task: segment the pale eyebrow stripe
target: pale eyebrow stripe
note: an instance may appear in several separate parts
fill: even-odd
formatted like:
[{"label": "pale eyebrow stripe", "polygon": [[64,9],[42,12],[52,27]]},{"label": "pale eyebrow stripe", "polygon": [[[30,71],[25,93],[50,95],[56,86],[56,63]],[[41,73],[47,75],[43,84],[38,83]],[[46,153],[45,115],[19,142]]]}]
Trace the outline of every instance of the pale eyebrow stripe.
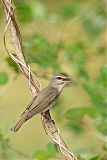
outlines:
[{"label": "pale eyebrow stripe", "polygon": [[58,77],[63,77],[59,75],[60,76],[55,76]]},{"label": "pale eyebrow stripe", "polygon": [[61,76],[57,76],[54,78],[59,78],[57,77],[64,78]]},{"label": "pale eyebrow stripe", "polygon": [[63,78],[72,78],[70,76],[66,77],[60,76],[61,75],[54,77],[56,78],[60,77]]}]

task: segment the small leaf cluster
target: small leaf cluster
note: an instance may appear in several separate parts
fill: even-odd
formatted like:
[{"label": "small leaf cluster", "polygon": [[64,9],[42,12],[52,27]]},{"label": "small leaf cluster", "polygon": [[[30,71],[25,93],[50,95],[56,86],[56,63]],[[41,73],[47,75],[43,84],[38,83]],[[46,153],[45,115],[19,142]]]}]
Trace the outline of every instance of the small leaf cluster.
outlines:
[{"label": "small leaf cluster", "polygon": [[24,43],[24,48],[27,60],[30,63],[34,63],[38,64],[41,69],[46,69],[50,67],[54,69],[52,70],[56,70],[60,67],[59,66],[57,62],[57,54],[56,49],[57,49],[55,44],[51,43],[50,43],[41,35],[38,34],[34,35],[31,39],[29,43],[28,41]]},{"label": "small leaf cluster", "polygon": [[55,145],[51,143],[48,143],[47,146],[47,150],[40,150],[36,151],[33,155],[33,159],[36,160],[46,160],[55,159],[57,156],[57,149]]},{"label": "small leaf cluster", "polygon": [[8,81],[8,74],[5,72],[0,72],[0,85],[5,85]]},{"label": "small leaf cluster", "polygon": [[7,159],[8,157],[9,144],[9,140],[10,141],[8,137],[5,137],[5,135],[1,133],[0,134],[0,152],[3,159]]}]

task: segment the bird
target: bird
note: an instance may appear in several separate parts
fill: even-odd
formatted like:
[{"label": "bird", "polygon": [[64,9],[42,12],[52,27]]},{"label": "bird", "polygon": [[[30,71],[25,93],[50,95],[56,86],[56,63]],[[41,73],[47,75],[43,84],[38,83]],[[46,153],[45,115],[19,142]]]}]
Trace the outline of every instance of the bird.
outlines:
[{"label": "bird", "polygon": [[54,104],[63,90],[65,86],[71,82],[71,76],[70,78],[67,74],[63,73],[59,73],[61,74],[58,74],[54,76],[50,79],[49,84],[37,94],[38,95],[34,97],[28,105],[24,112],[21,115],[19,120],[11,129],[11,131],[16,132],[17,132],[22,125],[28,120],[32,117],[38,114],[43,114],[47,111],[50,110],[50,109]]}]

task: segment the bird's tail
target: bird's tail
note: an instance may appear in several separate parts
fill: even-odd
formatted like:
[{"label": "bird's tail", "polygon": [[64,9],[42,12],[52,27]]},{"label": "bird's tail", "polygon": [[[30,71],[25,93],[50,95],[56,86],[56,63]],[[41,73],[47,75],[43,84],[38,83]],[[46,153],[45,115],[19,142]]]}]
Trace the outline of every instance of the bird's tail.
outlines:
[{"label": "bird's tail", "polygon": [[19,130],[19,129],[23,124],[26,120],[23,118],[21,118],[15,125],[15,126],[11,128],[11,131],[16,132]]}]

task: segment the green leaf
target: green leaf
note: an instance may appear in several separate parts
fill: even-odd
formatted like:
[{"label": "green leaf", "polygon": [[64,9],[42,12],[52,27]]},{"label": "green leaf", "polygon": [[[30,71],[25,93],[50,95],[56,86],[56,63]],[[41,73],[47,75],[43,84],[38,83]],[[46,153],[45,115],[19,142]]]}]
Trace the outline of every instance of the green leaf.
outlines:
[{"label": "green leaf", "polygon": [[23,0],[19,0],[17,1],[16,2],[17,10],[16,14],[17,12],[18,17],[20,20],[20,21],[24,23],[32,21],[34,18],[32,7],[32,5],[27,1],[25,0],[21,1]]},{"label": "green leaf", "polygon": [[5,72],[1,72],[0,75],[0,85],[2,85],[6,84],[8,80],[8,76]]},{"label": "green leaf", "polygon": [[91,99],[91,102],[97,107],[102,107],[104,104],[104,99],[103,95],[99,93],[97,88],[92,87],[89,83],[84,82],[82,85],[85,90],[89,95]]},{"label": "green leaf", "polygon": [[42,68],[40,69],[45,69],[50,67],[56,71],[59,69],[59,64],[58,66],[57,60],[56,45],[48,42],[43,36],[39,35],[35,35],[31,38],[30,43],[25,43],[24,47],[26,55],[27,61],[30,63],[36,63]]},{"label": "green leaf", "polygon": [[103,77],[104,78],[107,80],[107,65],[103,66],[102,66],[100,70],[101,74]]},{"label": "green leaf", "polygon": [[72,3],[68,5],[66,5],[61,9],[60,14],[62,17],[69,18],[75,16],[80,9],[80,3],[74,3],[76,2]]},{"label": "green leaf", "polygon": [[71,121],[66,123],[68,124],[66,125],[69,129],[73,130],[78,134],[82,133],[83,131],[83,127],[81,126],[79,122],[75,121]]},{"label": "green leaf", "polygon": [[9,57],[7,58],[6,59],[6,60],[10,68],[11,67],[18,75],[20,72],[18,65]]},{"label": "green leaf", "polygon": [[96,118],[101,116],[101,112],[98,107],[96,110],[96,107],[92,106],[89,107],[91,108],[87,108],[87,114],[92,118]]},{"label": "green leaf", "polygon": [[33,156],[33,159],[38,160],[47,160],[49,156],[47,152],[43,150],[38,150],[40,151],[36,151]]},{"label": "green leaf", "polygon": [[71,62],[74,63],[76,66],[78,71],[80,71],[82,68],[82,71],[85,63],[86,63],[87,59],[86,52],[85,54],[86,45],[85,47],[84,43],[80,42],[75,42],[77,43],[71,44],[67,47],[67,51],[68,55],[67,53],[68,60],[71,64]]},{"label": "green leaf", "polygon": [[84,68],[83,68],[79,69],[78,73],[79,71],[79,76],[81,76],[85,79],[83,80],[89,80],[89,76],[87,72],[86,72]]},{"label": "green leaf", "polygon": [[52,157],[56,155],[57,151],[57,149],[55,145],[56,144],[48,143],[47,146],[47,148],[49,152],[50,156],[52,156]]},{"label": "green leaf", "polygon": [[8,159],[8,156],[9,144],[10,141],[8,137],[7,137],[2,133],[0,133],[0,147],[1,151],[0,149],[1,153],[3,159]]},{"label": "green leaf", "polygon": [[87,108],[73,108],[69,110],[65,113],[65,117],[68,119],[74,120],[73,119],[75,120],[80,119],[83,117],[87,110]]},{"label": "green leaf", "polygon": [[101,160],[99,155],[95,155],[97,156],[92,157],[90,160]]},{"label": "green leaf", "polygon": [[105,144],[104,143],[103,148],[107,153],[107,144]]},{"label": "green leaf", "polygon": [[[107,93],[106,91],[107,87],[107,66],[105,65],[101,67],[100,70],[100,74],[95,80],[95,81],[99,87],[100,89],[101,87],[101,90],[105,91],[103,93]],[[107,95],[107,94],[106,94],[106,95]]]},{"label": "green leaf", "polygon": [[101,29],[102,30],[104,26],[106,21],[104,17],[100,15],[95,15],[97,14],[93,11],[94,12],[87,12],[84,16],[82,22],[84,29],[87,33],[88,34],[90,35],[90,38],[96,38],[96,36],[97,36],[101,33]]},{"label": "green leaf", "polygon": [[[81,51],[83,51],[85,49],[85,46],[84,43],[80,42],[79,41],[73,44],[70,44],[68,48],[72,53],[73,56],[76,56],[76,57],[80,55],[77,55],[80,54],[82,56],[82,52]],[[80,57],[79,58],[80,58]],[[82,58],[82,57],[81,58]]]},{"label": "green leaf", "polygon": [[18,16],[18,17],[22,23],[24,23],[28,22],[26,23],[37,20],[40,21],[44,22],[45,21],[52,17],[50,13],[48,12],[47,11],[44,5],[42,5],[42,3],[38,1],[27,1],[25,0],[21,1],[23,0],[20,0],[16,1],[16,3],[17,8],[16,12]]},{"label": "green leaf", "polygon": [[101,121],[103,122],[99,122],[101,123],[97,126],[97,128],[102,134],[107,135],[107,122]]}]

